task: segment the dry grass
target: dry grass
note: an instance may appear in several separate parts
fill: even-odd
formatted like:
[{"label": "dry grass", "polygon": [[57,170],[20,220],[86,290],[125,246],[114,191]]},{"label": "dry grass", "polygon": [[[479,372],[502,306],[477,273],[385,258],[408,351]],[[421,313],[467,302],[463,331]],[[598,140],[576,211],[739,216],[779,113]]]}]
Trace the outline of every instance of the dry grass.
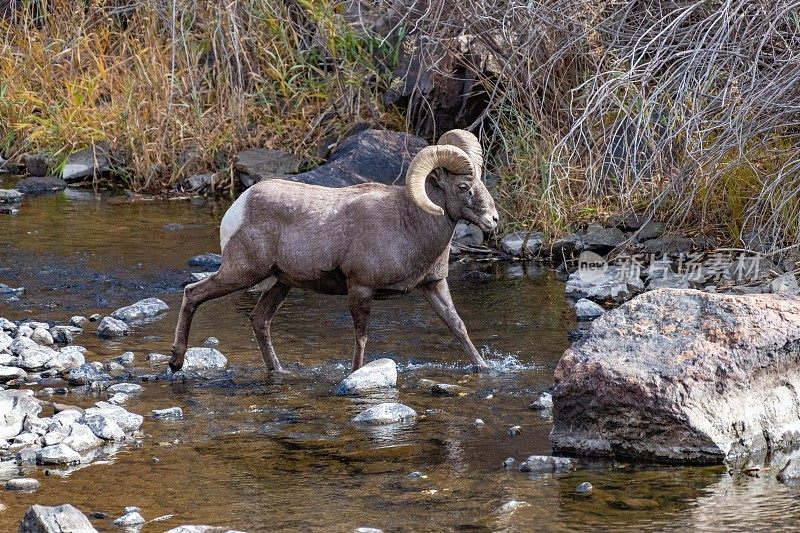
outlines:
[{"label": "dry grass", "polygon": [[339,15],[338,3],[332,0],[268,1],[247,0],[227,2],[177,0],[95,1],[77,3],[64,0],[30,0],[17,2],[0,23],[0,152],[9,157],[28,152],[49,152],[62,160],[71,150],[104,141],[129,153],[129,173],[123,177],[132,189],[155,191],[175,182],[191,171],[228,166],[233,151],[254,145],[284,148],[311,159],[317,156],[318,140],[346,129],[359,119],[396,122],[396,116],[383,113],[379,96],[385,82],[382,64],[394,58],[391,46],[363,33],[356,34]]}]

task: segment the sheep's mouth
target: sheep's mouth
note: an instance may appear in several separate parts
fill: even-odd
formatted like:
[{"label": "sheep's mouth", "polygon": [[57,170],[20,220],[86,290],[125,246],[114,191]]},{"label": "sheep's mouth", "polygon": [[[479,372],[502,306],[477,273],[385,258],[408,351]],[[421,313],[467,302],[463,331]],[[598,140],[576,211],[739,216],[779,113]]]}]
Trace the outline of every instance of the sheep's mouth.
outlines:
[{"label": "sheep's mouth", "polygon": [[491,225],[489,225],[482,221],[479,221],[476,225],[485,233],[487,234],[492,232],[497,227],[497,223],[495,223]]}]

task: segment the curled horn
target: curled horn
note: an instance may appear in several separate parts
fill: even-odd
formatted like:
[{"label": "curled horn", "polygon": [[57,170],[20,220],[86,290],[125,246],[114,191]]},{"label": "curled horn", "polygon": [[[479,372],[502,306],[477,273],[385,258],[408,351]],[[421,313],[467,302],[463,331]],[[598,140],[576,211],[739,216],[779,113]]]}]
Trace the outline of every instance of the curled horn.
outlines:
[{"label": "curled horn", "polygon": [[428,213],[435,215],[444,215],[444,210],[430,200],[426,192],[425,185],[427,176],[437,168],[443,168],[454,174],[471,174],[475,173],[475,167],[469,156],[460,148],[454,145],[448,144],[425,147],[419,152],[410,163],[406,176],[406,192],[415,204]]},{"label": "curled horn", "polygon": [[454,129],[443,134],[438,141],[437,145],[450,145],[458,147],[468,155],[472,162],[475,168],[475,172],[478,178],[482,176],[483,158],[483,151],[480,143],[475,135],[465,130],[459,129]]}]

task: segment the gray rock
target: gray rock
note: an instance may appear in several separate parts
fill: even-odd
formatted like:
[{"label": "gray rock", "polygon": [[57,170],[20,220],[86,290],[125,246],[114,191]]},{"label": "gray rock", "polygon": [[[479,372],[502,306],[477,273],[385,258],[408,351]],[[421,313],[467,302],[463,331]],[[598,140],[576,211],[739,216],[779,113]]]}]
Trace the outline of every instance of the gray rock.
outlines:
[{"label": "gray rock", "polygon": [[476,418],[472,425],[476,428],[481,428],[485,427],[485,423],[482,419]]},{"label": "gray rock", "polygon": [[91,524],[87,517],[83,515],[80,511],[71,505],[67,504],[56,507],[47,507],[39,505],[34,505],[28,508],[19,527],[18,533],[97,533],[97,531]]},{"label": "gray rock", "polygon": [[593,489],[592,485],[588,482],[583,482],[576,486],[575,492],[579,494],[586,494],[591,493]]},{"label": "gray rock", "polygon": [[523,472],[544,473],[570,470],[574,468],[574,464],[569,458],[539,455],[532,455],[520,464],[519,470]]},{"label": "gray rock", "polygon": [[36,464],[38,459],[38,452],[42,449],[38,446],[33,446],[25,448],[18,451],[16,457],[17,462],[23,465],[29,465]]},{"label": "gray rock", "polygon": [[215,370],[221,370],[227,368],[227,358],[220,352],[213,348],[194,347],[188,349],[185,355],[183,371],[192,372]]},{"label": "gray rock", "polygon": [[74,336],[83,332],[82,328],[73,326],[61,325],[52,327],[50,331],[54,342],[61,344],[69,344],[74,342]]},{"label": "gray rock", "polygon": [[0,439],[10,440],[14,438],[24,430],[23,424],[28,417],[37,417],[42,409],[41,404],[34,397],[33,391],[29,389],[21,390],[9,389],[7,390],[0,390]]},{"label": "gray rock", "polygon": [[165,533],[244,533],[244,531],[236,531],[226,527],[210,526],[196,526],[185,525],[171,528]]},{"label": "gray rock", "polygon": [[199,255],[193,257],[188,260],[188,265],[190,266],[203,268],[209,271],[214,271],[218,270],[222,262],[222,257],[220,254],[212,253],[207,253]]},{"label": "gray rock", "polygon": [[129,351],[124,353],[120,356],[116,358],[116,361],[120,363],[120,364],[127,365],[132,364],[135,359],[135,354]]},{"label": "gray rock", "polygon": [[77,423],[67,426],[61,426],[43,436],[45,446],[50,446],[61,443],[65,444],[75,451],[82,452],[95,448],[101,445],[102,441],[98,438],[90,427],[84,424]]},{"label": "gray rock", "polygon": [[506,458],[502,464],[503,469],[504,468],[509,468],[513,467],[516,463],[516,459],[513,457],[508,457],[507,460]]},{"label": "gray rock", "polygon": [[85,358],[84,353],[86,349],[81,346],[68,346],[62,348],[45,364],[46,368],[59,370],[61,371],[75,369],[80,367],[85,364]]},{"label": "gray rock", "polygon": [[382,130],[368,129],[347,138],[336,148],[327,163],[313,170],[292,176],[287,176],[290,180],[331,187],[340,187],[362,183],[376,182],[392,185],[403,185],[409,163],[418,152],[428,144],[425,140],[408,134]]},{"label": "gray rock", "polygon": [[285,179],[299,172],[300,161],[295,155],[279,150],[256,148],[243,151],[237,154],[234,163],[234,167],[243,186],[247,188],[265,179]]},{"label": "gray rock", "polygon": [[107,388],[108,392],[113,393],[122,393],[130,395],[142,393],[143,387],[137,384],[131,383],[117,383]]},{"label": "gray rock", "polygon": [[683,274],[676,274],[670,271],[666,271],[663,276],[649,280],[647,287],[648,291],[659,289],[671,288],[672,289],[688,289],[690,286],[690,280],[689,275]]},{"label": "gray rock", "polygon": [[66,188],[67,184],[63,179],[55,176],[30,176],[19,181],[16,185],[17,190],[21,193],[28,194],[39,194],[49,192],[61,191]]},{"label": "gray rock", "polygon": [[577,319],[580,321],[592,320],[602,315],[606,311],[603,307],[594,302],[585,298],[581,298],[575,303],[575,308]]},{"label": "gray rock", "polygon": [[21,201],[24,195],[20,192],[16,190],[8,189],[0,189],[0,204],[10,204],[17,203]]},{"label": "gray rock", "polygon": [[131,510],[125,513],[121,516],[113,521],[112,524],[121,527],[128,527],[137,526],[145,523],[144,519],[138,510]]},{"label": "gray rock", "polygon": [[523,501],[512,500],[502,505],[497,511],[498,514],[508,514],[512,513],[518,509],[531,506],[531,504],[527,502]]},{"label": "gray rock", "polygon": [[693,244],[692,240],[681,236],[671,235],[667,235],[654,239],[648,240],[643,243],[643,247],[645,252],[661,256],[666,255],[675,257],[689,252],[693,248]]},{"label": "gray rock", "polygon": [[777,294],[780,293],[784,293],[794,295],[800,294],[800,287],[797,279],[793,272],[788,272],[779,276],[769,283],[769,292]]},{"label": "gray rock", "polygon": [[482,245],[484,241],[484,235],[482,230],[477,225],[463,221],[459,221],[456,226],[453,237],[453,241],[461,245],[473,247]]},{"label": "gray rock", "polygon": [[19,298],[25,291],[25,287],[14,288],[5,284],[0,283],[0,298],[8,300],[14,300]]},{"label": "gray rock", "polygon": [[447,396],[454,397],[463,396],[471,392],[468,388],[458,385],[443,383],[437,383],[432,385],[430,390],[431,394],[438,396]]},{"label": "gray rock", "polygon": [[202,347],[209,348],[218,348],[220,344],[219,340],[215,337],[208,337],[203,343]]},{"label": "gray rock", "polygon": [[96,313],[90,316],[89,319],[90,322],[95,322],[99,321],[104,317],[100,314]]},{"label": "gray rock", "polygon": [[604,271],[589,275],[579,270],[569,276],[566,285],[566,293],[567,297],[579,299],[584,298],[598,302],[621,303],[630,299],[644,289],[644,284],[639,276],[625,268],[614,266],[608,266]]},{"label": "gray rock", "polygon": [[75,407],[71,407],[67,409],[61,410],[53,415],[52,420],[62,426],[69,426],[73,424],[82,422],[84,415],[83,411]]},{"label": "gray rock", "polygon": [[56,351],[48,347],[39,345],[34,341],[27,337],[20,336],[15,339],[10,347],[12,353],[18,357],[17,366],[29,370],[34,370],[44,368],[49,361],[58,355]]},{"label": "gray rock", "polygon": [[104,317],[97,328],[98,335],[102,338],[108,339],[121,337],[130,334],[130,327],[124,322],[112,317]]},{"label": "gray rock", "polygon": [[544,392],[533,402],[529,405],[529,409],[537,411],[544,411],[552,409],[553,403],[552,395],[548,392]]},{"label": "gray rock", "polygon": [[10,352],[10,348],[13,341],[12,337],[4,331],[0,329],[0,353],[8,351]]},{"label": "gray rock", "polygon": [[202,280],[206,279],[216,273],[216,271],[212,272],[195,272],[191,273],[192,282],[202,281]]},{"label": "gray rock", "polygon": [[521,426],[517,425],[513,426],[511,426],[507,431],[507,435],[512,437],[521,434],[522,430]]},{"label": "gray rock", "polygon": [[193,192],[201,191],[211,186],[212,184],[219,176],[215,173],[207,173],[203,174],[195,174],[186,180],[186,189]]},{"label": "gray rock", "polygon": [[105,363],[104,368],[106,371],[113,375],[118,375],[125,372],[126,368],[122,364],[112,361]]},{"label": "gray rock", "polygon": [[777,480],[783,483],[793,483],[800,480],[800,459],[794,458],[789,460],[776,476]]},{"label": "gray rock", "polygon": [[393,360],[386,358],[382,358],[368,363],[345,378],[339,385],[336,390],[336,395],[346,395],[355,394],[367,390],[395,387],[397,382],[397,373],[396,364]]},{"label": "gray rock", "polygon": [[27,377],[27,373],[23,369],[14,367],[4,366],[0,366],[0,383],[4,383],[14,379],[24,379]]},{"label": "gray rock", "polygon": [[85,363],[76,368],[71,369],[67,377],[68,383],[82,385],[100,381],[107,381],[111,379],[110,375],[98,369],[93,365],[88,363]]},{"label": "gray rock", "polygon": [[[23,325],[20,325],[17,331],[17,338],[24,337],[30,338],[33,332],[33,329],[26,324],[21,324]],[[2,290],[2,287],[0,287],[0,290]]]},{"label": "gray rock", "polygon": [[29,176],[47,176],[51,167],[55,166],[55,160],[49,154],[28,154],[25,158],[25,173]]},{"label": "gray rock", "polygon": [[408,420],[412,420],[417,417],[417,413],[411,408],[399,403],[382,403],[369,408],[355,416],[352,420],[357,423],[376,425],[390,424]]},{"label": "gray rock", "polygon": [[550,438],[554,451],[580,454],[690,463],[716,463],[768,449],[792,446],[800,434],[797,416],[800,402],[793,391],[800,387],[800,368],[797,364],[797,347],[800,343],[800,301],[791,296],[767,294],[748,296],[710,294],[693,290],[663,289],[646,293],[597,319],[583,339],[565,352],[555,371],[553,426]]},{"label": "gray rock", "polygon": [[117,441],[123,441],[126,437],[125,433],[122,429],[111,417],[106,417],[98,415],[90,415],[85,418],[85,423],[90,429],[96,437],[104,440]]},{"label": "gray rock", "polygon": [[623,244],[626,239],[625,235],[620,229],[613,227],[605,228],[598,225],[590,225],[586,232],[582,237],[583,250],[591,251],[601,253],[606,253]]},{"label": "gray rock", "polygon": [[183,418],[183,410],[179,407],[173,407],[164,409],[154,410],[151,412],[151,416],[156,419],[167,420],[178,420]]},{"label": "gray rock", "polygon": [[89,321],[90,320],[83,316],[74,316],[70,318],[70,324],[75,327],[82,328],[89,322]]},{"label": "gray rock", "polygon": [[81,462],[81,457],[79,453],[63,443],[53,445],[44,447],[39,454],[39,461],[43,464],[54,464],[58,465],[65,464],[77,464]]},{"label": "gray rock", "polygon": [[146,361],[152,364],[157,365],[161,365],[169,361],[171,357],[169,355],[156,353],[151,353],[146,356]]},{"label": "gray rock", "polygon": [[544,233],[536,232],[519,231],[504,236],[500,241],[499,245],[501,250],[506,253],[518,257],[528,257],[535,256],[540,250],[545,239]]},{"label": "gray rock", "polygon": [[62,175],[63,180],[68,183],[74,183],[86,180],[85,179],[111,170],[111,162],[109,158],[110,153],[107,147],[100,145],[83,149],[69,155],[63,168]]},{"label": "gray rock", "polygon": [[639,241],[643,241],[655,239],[663,236],[666,230],[666,225],[660,222],[650,221],[639,229],[636,235]]},{"label": "gray rock", "polygon": [[576,256],[580,252],[583,250],[583,242],[580,235],[573,233],[574,234],[569,234],[554,241],[550,247],[550,253],[553,263],[557,265]]},{"label": "gray rock", "polygon": [[118,309],[110,315],[114,318],[129,323],[146,319],[154,318],[160,314],[166,312],[169,308],[167,304],[158,298],[147,298],[125,307]]},{"label": "gray rock", "polygon": [[118,424],[121,429],[126,433],[131,433],[137,430],[143,422],[143,416],[132,413],[121,407],[112,405],[105,402],[97,402],[95,407],[86,409],[85,414],[86,419],[96,415],[111,419]]},{"label": "gray rock", "polygon": [[30,338],[38,344],[43,345],[51,346],[54,342],[53,338],[49,331],[46,329],[40,327],[35,329]]}]

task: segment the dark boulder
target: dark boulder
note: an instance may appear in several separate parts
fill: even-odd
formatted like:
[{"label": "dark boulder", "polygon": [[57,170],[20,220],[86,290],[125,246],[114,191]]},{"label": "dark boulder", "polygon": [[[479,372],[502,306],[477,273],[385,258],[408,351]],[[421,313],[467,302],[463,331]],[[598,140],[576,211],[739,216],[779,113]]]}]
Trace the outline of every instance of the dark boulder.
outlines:
[{"label": "dark boulder", "polygon": [[16,188],[19,192],[27,194],[34,194],[58,191],[65,189],[67,185],[65,181],[58,177],[54,176],[31,176],[21,180],[16,184]]},{"label": "dark boulder", "polygon": [[243,186],[247,188],[263,180],[270,179],[289,179],[299,171],[300,160],[293,154],[280,150],[257,148],[252,148],[241,152],[236,155],[234,167]]}]

